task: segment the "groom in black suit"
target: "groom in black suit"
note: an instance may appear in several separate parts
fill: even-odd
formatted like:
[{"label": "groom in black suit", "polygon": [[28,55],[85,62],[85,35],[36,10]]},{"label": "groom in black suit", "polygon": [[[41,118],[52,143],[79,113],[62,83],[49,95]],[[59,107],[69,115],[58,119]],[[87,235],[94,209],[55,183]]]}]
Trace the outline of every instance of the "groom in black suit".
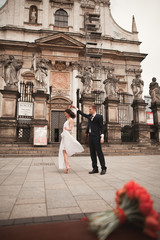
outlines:
[{"label": "groom in black suit", "polygon": [[[103,120],[103,116],[99,114],[96,113],[96,107],[97,106],[93,105],[89,107],[89,114],[86,114],[81,111],[77,109],[77,112],[83,116],[84,117],[88,119],[88,124],[87,128],[86,133],[89,134],[89,144],[91,157],[93,170],[90,172],[88,173],[91,174],[98,173],[97,158],[97,154],[100,162],[101,168],[102,169],[100,174],[103,175],[105,174],[107,169],[105,165],[105,161],[101,146],[101,143],[104,143],[104,133]],[[76,109],[76,107],[75,106],[71,106],[71,107]]]}]

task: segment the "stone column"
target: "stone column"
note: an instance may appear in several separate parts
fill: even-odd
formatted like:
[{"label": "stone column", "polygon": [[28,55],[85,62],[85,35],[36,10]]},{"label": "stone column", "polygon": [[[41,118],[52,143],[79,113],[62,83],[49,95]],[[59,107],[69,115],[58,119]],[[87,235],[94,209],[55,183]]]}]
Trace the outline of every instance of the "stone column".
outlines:
[{"label": "stone column", "polygon": [[105,140],[109,143],[116,144],[120,144],[121,142],[121,127],[119,123],[118,122],[118,109],[119,99],[117,97],[111,98],[113,97],[107,97],[104,102],[106,113],[106,120],[105,129],[106,135]]},{"label": "stone column", "polygon": [[[34,119],[32,121],[33,128],[35,126],[45,126],[47,125],[49,129],[48,122],[48,115],[47,111],[48,109],[47,105],[47,101],[49,98],[49,94],[44,93],[44,91],[41,91],[39,90],[35,93],[33,93],[34,103]],[[48,135],[49,137],[49,134]]]},{"label": "stone column", "polygon": [[151,105],[151,109],[153,113],[154,123],[155,130],[156,136],[157,141],[160,142],[160,102],[152,102]]},{"label": "stone column", "polygon": [[[90,107],[93,103],[94,105],[95,99],[95,97],[91,94],[83,94],[80,100],[80,101],[82,105],[82,111],[85,113],[89,113],[89,105]],[[86,130],[88,122],[88,119],[87,119],[83,117],[82,120],[82,121],[80,125],[80,132],[79,137],[80,135],[80,141],[81,143],[85,143],[86,137]]]},{"label": "stone column", "polygon": [[141,100],[133,100],[133,105],[132,103],[133,111],[133,125],[134,141],[143,143],[147,143],[150,142],[150,134],[149,127],[146,123],[146,105],[147,105],[143,99],[139,99]]},{"label": "stone column", "polygon": [[1,131],[0,138],[0,142],[13,142],[17,141],[17,100],[19,97],[19,92],[16,90],[12,90],[7,87],[4,87],[4,90],[0,90],[0,91],[2,94],[2,109],[0,121],[0,133]]}]

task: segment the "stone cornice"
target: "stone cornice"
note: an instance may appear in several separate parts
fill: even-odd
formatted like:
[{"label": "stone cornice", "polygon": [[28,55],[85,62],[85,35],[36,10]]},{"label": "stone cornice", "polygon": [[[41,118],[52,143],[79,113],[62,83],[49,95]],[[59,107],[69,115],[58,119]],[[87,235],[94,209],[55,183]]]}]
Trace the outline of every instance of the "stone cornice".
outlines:
[{"label": "stone cornice", "polygon": [[103,36],[103,40],[108,40],[113,42],[126,43],[139,45],[142,43],[139,41],[130,40],[124,39],[118,39],[111,37],[107,36]]},{"label": "stone cornice", "polygon": [[[18,48],[20,49],[23,47],[33,48],[44,49],[51,49],[51,50],[55,49],[60,51],[67,50],[67,49],[70,50],[79,51],[81,50],[82,52],[84,48],[81,46],[61,46],[53,43],[53,46],[52,44],[40,43],[31,43],[27,42],[17,41],[4,40],[0,39],[0,46],[2,47],[12,48],[13,46]],[[136,60],[141,62],[141,61],[145,59],[145,58],[148,54],[141,53],[135,52],[127,52],[115,50],[105,49],[103,49],[103,58],[110,58],[128,60]]]},{"label": "stone cornice", "polygon": [[[30,33],[41,34],[53,34],[60,33],[59,31],[50,30],[38,29],[39,30],[33,29],[28,29],[23,27],[9,26],[2,26],[4,27],[0,27],[0,31],[5,31],[9,30],[14,31],[21,31]],[[112,42],[123,43],[133,44],[140,45],[141,43],[142,42],[138,41],[123,39],[118,39],[108,36],[102,36],[103,40],[107,40]],[[61,33],[65,33],[63,34],[69,35],[73,37],[75,36],[84,38],[85,40],[85,34],[80,33],[68,32],[61,32]]]},{"label": "stone cornice", "polygon": [[116,59],[132,60],[135,60],[133,61],[137,60],[141,62],[141,61],[145,59],[145,58],[148,54],[141,53],[131,52],[118,51],[116,50],[104,49],[103,52],[103,57],[110,57]]}]

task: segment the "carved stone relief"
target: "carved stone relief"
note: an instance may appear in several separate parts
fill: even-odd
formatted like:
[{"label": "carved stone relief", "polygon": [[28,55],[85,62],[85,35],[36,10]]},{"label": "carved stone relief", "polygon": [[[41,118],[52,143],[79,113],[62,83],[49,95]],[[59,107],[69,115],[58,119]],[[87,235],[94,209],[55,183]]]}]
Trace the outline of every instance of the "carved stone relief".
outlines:
[{"label": "carved stone relief", "polygon": [[51,71],[50,83],[52,86],[53,91],[56,90],[64,90],[69,91],[70,89],[70,73],[68,72],[55,72]]}]

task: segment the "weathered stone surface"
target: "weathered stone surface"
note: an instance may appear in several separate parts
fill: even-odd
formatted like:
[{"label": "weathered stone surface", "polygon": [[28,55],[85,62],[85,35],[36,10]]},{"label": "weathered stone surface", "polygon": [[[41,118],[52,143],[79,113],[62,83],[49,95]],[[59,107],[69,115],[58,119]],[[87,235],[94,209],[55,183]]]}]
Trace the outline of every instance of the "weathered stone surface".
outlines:
[{"label": "weathered stone surface", "polygon": [[107,97],[104,103],[106,111],[106,123],[105,125],[106,137],[105,137],[107,142],[110,143],[121,143],[121,127],[119,123],[118,122],[118,105],[119,101],[117,97]]}]

